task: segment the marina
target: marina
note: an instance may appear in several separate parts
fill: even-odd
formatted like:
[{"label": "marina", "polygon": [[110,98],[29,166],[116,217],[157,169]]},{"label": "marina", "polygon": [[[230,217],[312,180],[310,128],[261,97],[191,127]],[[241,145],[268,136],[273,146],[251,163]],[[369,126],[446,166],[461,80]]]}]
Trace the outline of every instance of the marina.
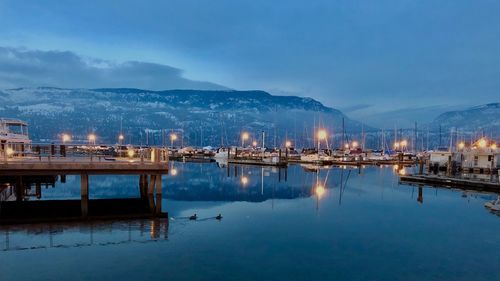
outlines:
[{"label": "marina", "polygon": [[[265,279],[277,276],[281,279],[336,278],[352,274],[359,264],[364,263],[360,278],[370,279],[381,275],[380,268],[384,269],[383,278],[396,279],[403,274],[410,279],[453,278],[459,276],[467,279],[488,280],[496,276],[499,246],[495,237],[499,229],[497,213],[493,213],[483,205],[497,198],[495,193],[455,190],[430,187],[424,188],[399,183],[399,177],[392,167],[366,166],[359,175],[356,168],[320,168],[319,173],[306,171],[302,166],[294,164],[288,166],[288,180],[279,180],[277,168],[271,167],[234,165],[239,173],[229,173],[216,162],[208,163],[174,162],[175,173],[163,176],[162,208],[170,217],[104,221],[94,220],[85,222],[7,225],[0,226],[0,254],[11,262],[0,266],[5,278],[15,277],[28,280],[32,270],[21,270],[22,262],[37,262],[44,271],[36,273],[38,280],[52,279],[61,274],[69,274],[79,268],[74,280],[86,280],[113,274],[117,278],[139,278],[143,274],[134,268],[112,265],[113,261],[133,262],[151,273],[150,278],[248,280],[258,275]],[[124,198],[137,198],[137,180],[135,176],[96,175],[92,181],[91,199]],[[44,188],[41,200],[80,199],[79,175],[67,175],[66,182],[56,181],[54,187]],[[315,260],[314,265],[306,264],[291,272],[280,269],[297,264],[296,256]],[[400,257],[407,252],[414,253],[407,258],[412,263],[419,261],[419,270],[408,272],[405,266],[408,262]],[[280,261],[280,267],[270,267],[268,271],[256,273],[252,268],[264,266],[273,260]],[[61,263],[76,256],[80,266],[59,267]],[[187,270],[182,258],[192,260],[198,267],[198,271]],[[458,256],[461,264],[475,264],[473,272],[466,267],[455,269]],[[336,263],[335,270],[312,270]],[[481,271],[489,278],[478,278],[474,271]],[[187,218],[196,212],[198,219],[194,222]],[[450,255],[434,255],[434,250],[446,252]],[[263,252],[267,253],[267,259],[255,259]],[[214,218],[219,212],[224,217],[220,222]],[[215,254],[218,258],[217,264],[209,261]],[[422,236],[421,240],[408,239],[415,235]]]}]

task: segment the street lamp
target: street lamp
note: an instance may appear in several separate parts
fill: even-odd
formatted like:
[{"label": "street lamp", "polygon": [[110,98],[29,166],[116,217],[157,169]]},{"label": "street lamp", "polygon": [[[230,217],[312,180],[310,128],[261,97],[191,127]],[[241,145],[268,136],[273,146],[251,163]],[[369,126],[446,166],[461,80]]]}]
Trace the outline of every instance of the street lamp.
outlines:
[{"label": "street lamp", "polygon": [[327,136],[327,134],[326,130],[322,129],[317,132],[318,144],[318,159],[319,161],[320,149],[320,141],[322,140],[326,140]]},{"label": "street lamp", "polygon": [[91,144],[95,145],[96,141],[96,135],[92,133],[88,135],[88,140],[90,145]]},{"label": "street lamp", "polygon": [[249,133],[247,132],[243,132],[241,136],[242,146],[243,147],[244,147],[244,143],[249,137]]},{"label": "street lamp", "polygon": [[395,142],[394,145],[394,149],[396,150],[400,147],[400,143],[399,142]]},{"label": "street lamp", "polygon": [[458,147],[460,150],[464,149],[465,145],[465,143],[464,142],[460,142],[458,145]]},{"label": "street lamp", "polygon": [[173,148],[173,144],[176,139],[177,141],[177,135],[175,133],[171,133],[173,134],[170,134],[171,147]]},{"label": "street lamp", "polygon": [[352,147],[355,148],[357,148],[359,144],[357,141],[353,141],[352,143]]},{"label": "street lamp", "polygon": [[64,145],[65,143],[70,141],[71,140],[71,136],[68,134],[62,134],[62,141]]}]

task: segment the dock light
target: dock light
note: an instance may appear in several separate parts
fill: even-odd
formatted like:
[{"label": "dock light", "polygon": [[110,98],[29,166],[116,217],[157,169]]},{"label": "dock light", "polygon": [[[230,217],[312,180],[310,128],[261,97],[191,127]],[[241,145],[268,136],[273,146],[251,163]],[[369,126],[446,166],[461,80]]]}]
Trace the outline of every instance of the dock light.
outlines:
[{"label": "dock light", "polygon": [[404,175],[402,176],[406,175],[406,170],[407,169],[404,168],[400,169],[398,173],[400,174],[398,175]]},{"label": "dock light", "polygon": [[172,168],[171,171],[170,170],[172,176],[176,176],[178,173],[178,172],[176,168]]},{"label": "dock light", "polygon": [[174,141],[178,140],[177,139],[177,135],[175,133],[171,133],[170,136],[171,146],[173,149],[173,145]]},{"label": "dock light", "polygon": [[353,141],[352,143],[352,147],[355,148],[357,148],[359,144],[357,141]]},{"label": "dock light", "polygon": [[479,147],[484,148],[486,147],[487,143],[487,141],[483,138],[481,138],[478,142]]},{"label": "dock light", "polygon": [[123,134],[119,134],[118,139],[120,142],[121,143],[124,139],[124,135]]},{"label": "dock light", "polygon": [[344,145],[345,149],[349,149],[349,144],[347,143]]},{"label": "dock light", "polygon": [[240,146],[244,147],[244,145],[245,141],[249,139],[249,133],[247,132],[243,132],[241,135],[241,139],[242,145]]},{"label": "dock light", "polygon": [[129,158],[130,156],[130,158],[134,157],[135,153],[133,149],[128,149],[127,154]]},{"label": "dock light", "polygon": [[491,145],[491,149],[496,150],[497,148],[497,144],[494,143]]},{"label": "dock light", "polygon": [[241,182],[244,186],[248,184],[249,180],[248,177],[244,176],[242,176],[240,182],[241,180]]},{"label": "dock light", "polygon": [[89,134],[88,136],[88,140],[89,142],[94,144],[95,146],[96,139],[96,135],[94,134]]},{"label": "dock light", "polygon": [[315,192],[319,199],[320,198],[324,195],[324,194],[326,191],[325,187],[322,185],[320,184],[315,187]]},{"label": "dock light", "polygon": [[291,141],[286,141],[285,143],[285,147],[288,148],[290,148],[292,145]]},{"label": "dock light", "polygon": [[323,140],[327,138],[327,134],[326,130],[321,129],[321,130],[318,131],[317,135],[318,139]]},{"label": "dock light", "polygon": [[403,147],[406,147],[407,146],[407,142],[408,141],[405,140],[401,141],[400,145]]},{"label": "dock light", "polygon": [[13,155],[14,154],[14,150],[13,149],[9,147],[9,148],[6,149],[6,153],[8,157],[9,155],[9,157]]},{"label": "dock light", "polygon": [[62,142],[65,143],[70,141],[71,140],[71,136],[68,134],[62,134]]},{"label": "dock light", "polygon": [[399,142],[395,142],[394,145],[394,149],[398,149],[400,147],[400,143]]},{"label": "dock light", "polygon": [[458,145],[458,147],[460,150],[465,148],[465,143],[464,142],[460,142]]},{"label": "dock light", "polygon": [[253,141],[252,144],[253,147],[256,147],[257,145],[257,141]]}]

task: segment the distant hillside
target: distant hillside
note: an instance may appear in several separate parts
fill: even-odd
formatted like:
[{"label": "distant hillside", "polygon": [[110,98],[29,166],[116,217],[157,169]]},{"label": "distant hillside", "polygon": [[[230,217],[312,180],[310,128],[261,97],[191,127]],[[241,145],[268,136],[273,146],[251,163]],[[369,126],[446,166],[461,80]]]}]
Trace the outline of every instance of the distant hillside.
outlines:
[{"label": "distant hillside", "polygon": [[[219,91],[185,90],[152,91],[136,89],[70,89],[48,88],[20,88],[0,91],[0,116],[19,118],[29,122],[31,130],[30,134],[34,140],[45,139],[58,139],[60,132],[67,132],[83,140],[89,132],[95,131],[101,142],[114,143],[119,132],[121,124],[126,138],[126,142],[160,144],[163,140],[162,130],[169,132],[173,130],[183,137],[182,142],[186,145],[206,145],[237,144],[241,130],[247,131],[260,140],[260,132],[265,130],[267,144],[274,144],[274,135],[278,144],[284,141],[285,135],[298,140],[310,138],[314,122],[320,119],[322,124],[330,130],[340,132],[342,119],[345,117],[347,131],[360,132],[362,125],[358,122],[348,119],[338,110],[324,106],[314,99],[291,96],[275,96],[263,91]],[[310,142],[303,141],[303,145],[309,145]]]},{"label": "distant hillside", "polygon": [[452,111],[444,113],[438,116],[430,125],[433,130],[438,130],[439,126],[444,130],[448,131],[452,128],[457,128],[462,131],[472,133],[482,131],[486,133],[500,133],[500,103],[491,103],[484,105],[469,108],[469,109],[457,111]]}]

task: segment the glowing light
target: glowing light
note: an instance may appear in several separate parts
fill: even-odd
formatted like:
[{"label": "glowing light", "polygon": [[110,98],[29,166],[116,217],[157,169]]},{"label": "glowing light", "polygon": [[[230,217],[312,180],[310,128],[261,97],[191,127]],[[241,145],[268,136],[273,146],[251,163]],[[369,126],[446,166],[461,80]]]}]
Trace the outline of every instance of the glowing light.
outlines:
[{"label": "glowing light", "polygon": [[242,176],[240,181],[242,181],[240,182],[244,185],[247,185],[249,181],[248,177],[244,176]]},{"label": "glowing light", "polygon": [[315,192],[318,197],[322,197],[326,191],[325,187],[321,185],[317,185],[315,189]]},{"label": "glowing light", "polygon": [[491,145],[491,149],[496,150],[497,148],[497,143],[496,145],[495,143]]},{"label": "glowing light", "polygon": [[460,149],[464,149],[465,145],[465,143],[464,142],[460,142],[458,145],[459,150]]},{"label": "glowing light", "polygon": [[121,133],[118,137],[119,140],[122,141],[124,140],[124,135],[122,134]]},{"label": "glowing light", "polygon": [[14,154],[14,150],[13,149],[9,147],[9,148],[6,149],[6,152],[7,156],[12,156]]},{"label": "glowing light", "polygon": [[286,148],[290,148],[292,145],[291,141],[286,141],[285,146]]},{"label": "glowing light", "polygon": [[352,143],[352,147],[355,148],[357,148],[359,144],[358,143],[357,141],[353,141]]},{"label": "glowing light", "polygon": [[397,143],[394,143],[394,148],[397,149],[400,147],[400,143],[399,142],[395,142]]},{"label": "glowing light", "polygon": [[403,147],[406,147],[407,146],[407,142],[408,141],[405,140],[401,141],[400,145]]},{"label": "glowing light", "polygon": [[177,135],[172,133],[171,135],[170,133],[170,137],[171,141],[173,141],[177,140]]},{"label": "glowing light", "polygon": [[133,149],[129,149],[127,152],[128,157],[132,158],[133,156],[134,158],[135,153]]},{"label": "glowing light", "polygon": [[176,168],[172,168],[171,171],[170,170],[172,176],[176,176],[178,173],[178,172]]},{"label": "glowing light", "polygon": [[71,140],[71,136],[67,134],[62,134],[62,139],[63,143],[69,142]]},{"label": "glowing light", "polygon": [[317,134],[318,139],[323,140],[327,138],[327,132],[324,130],[319,130]]},{"label": "glowing light", "polygon": [[243,141],[244,140],[250,139],[249,138],[249,133],[247,132],[243,132],[241,136]]},{"label": "glowing light", "polygon": [[483,148],[486,147],[487,143],[487,141],[483,138],[482,138],[478,141],[479,147]]},{"label": "glowing light", "polygon": [[88,140],[91,142],[95,142],[96,140],[96,135],[94,134],[89,134],[88,136]]},{"label": "glowing light", "polygon": [[406,175],[406,171],[403,167],[401,170],[400,169],[398,173],[401,175]]},{"label": "glowing light", "polygon": [[252,143],[253,147],[256,147],[257,145],[257,141],[253,141]]},{"label": "glowing light", "polygon": [[347,150],[349,148],[349,144],[346,143],[344,146]]}]

